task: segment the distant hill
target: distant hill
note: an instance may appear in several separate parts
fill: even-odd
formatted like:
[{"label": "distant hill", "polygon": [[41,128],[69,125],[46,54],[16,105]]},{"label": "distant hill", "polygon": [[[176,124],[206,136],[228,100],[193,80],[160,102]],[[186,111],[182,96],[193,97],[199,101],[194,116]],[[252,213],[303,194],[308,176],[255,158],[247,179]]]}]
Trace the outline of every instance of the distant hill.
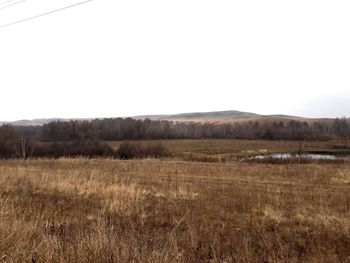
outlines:
[{"label": "distant hill", "polygon": [[150,115],[136,116],[132,118],[139,119],[164,120],[179,121],[183,121],[190,122],[188,121],[203,122],[234,122],[243,121],[268,119],[275,120],[303,119],[302,117],[283,115],[262,115],[254,113],[237,111],[218,111],[214,112],[206,112],[186,113],[171,115]]},{"label": "distant hill", "polygon": [[11,123],[12,125],[17,126],[40,126],[45,124],[51,122],[55,121],[60,120],[64,121],[66,119],[53,118],[49,118],[51,119],[42,119],[24,120],[20,120],[12,122]]},{"label": "distant hill", "polygon": [[217,112],[204,112],[186,113],[171,115],[161,115],[137,116],[134,118],[139,119],[143,119],[147,118],[154,119],[160,119],[165,120],[163,119],[178,120],[217,120],[230,119],[245,118],[249,118],[259,116],[258,114],[251,113],[247,112],[233,111],[221,111]]},{"label": "distant hill", "polygon": [[[320,119],[304,118],[304,117],[284,115],[263,115],[254,113],[237,111],[232,110],[232,111],[199,112],[189,113],[185,113],[169,115],[148,115],[134,116],[130,118],[141,120],[147,119],[154,120],[165,120],[183,122],[206,122],[217,123],[232,122],[255,121],[284,121],[295,120],[312,122],[317,121],[326,121],[333,120],[328,118]],[[48,119],[21,120],[13,122],[7,122],[15,126],[40,126],[53,121],[59,121],[82,120],[92,120],[90,119],[69,119],[52,118]],[[1,124],[6,122],[0,122]]]},{"label": "distant hill", "polygon": [[91,120],[89,119],[73,119],[55,118],[46,118],[48,119],[43,118],[43,119],[24,120],[20,120],[12,122],[0,122],[0,124],[6,124],[4,123],[10,124],[16,126],[41,126],[48,123],[56,121],[61,121],[80,120]]}]

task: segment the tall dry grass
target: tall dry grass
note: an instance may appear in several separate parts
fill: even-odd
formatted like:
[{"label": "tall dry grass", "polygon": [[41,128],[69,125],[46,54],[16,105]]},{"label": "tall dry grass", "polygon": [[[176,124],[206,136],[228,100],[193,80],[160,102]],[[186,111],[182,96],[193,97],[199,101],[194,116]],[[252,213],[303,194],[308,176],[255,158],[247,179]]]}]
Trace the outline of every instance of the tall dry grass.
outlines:
[{"label": "tall dry grass", "polygon": [[249,163],[214,164],[151,160],[125,161],[110,160],[61,159],[57,160],[0,161],[0,262],[350,262],[350,164],[313,164],[277,165]]}]

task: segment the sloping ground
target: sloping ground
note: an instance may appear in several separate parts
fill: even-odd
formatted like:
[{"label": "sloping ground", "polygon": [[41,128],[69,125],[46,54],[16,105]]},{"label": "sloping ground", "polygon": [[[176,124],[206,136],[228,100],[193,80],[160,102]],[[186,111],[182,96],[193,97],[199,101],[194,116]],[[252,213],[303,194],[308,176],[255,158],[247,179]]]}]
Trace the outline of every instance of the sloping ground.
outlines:
[{"label": "sloping ground", "polygon": [[[7,123],[16,126],[41,126],[48,123],[56,121],[65,121],[78,120],[82,121],[87,120],[91,120],[93,119],[85,118],[70,119],[58,118],[46,118],[48,119],[42,118],[44,119],[23,120],[20,120],[12,122],[5,122]],[[3,122],[4,124],[6,123],[4,122]],[[1,126],[1,121],[0,124]]]},{"label": "sloping ground", "polygon": [[48,123],[51,122],[60,120],[65,121],[65,119],[51,118],[49,119],[42,119],[24,120],[19,120],[11,123],[12,125],[17,126],[40,126]]},{"label": "sloping ground", "polygon": [[121,161],[107,160],[61,159],[59,160],[0,161],[0,262],[11,262],[164,262],[299,262],[324,263],[348,262],[350,255],[350,190],[350,164],[334,165],[269,165],[236,163],[228,164],[210,164],[153,160]]},{"label": "sloping ground", "polygon": [[260,116],[262,116],[254,113],[235,111],[220,111],[216,112],[204,112],[186,113],[170,115],[152,115],[136,116],[133,118],[140,119],[162,120],[185,121],[212,121],[216,120],[217,121],[237,119],[241,119],[252,118]]},{"label": "sloping ground", "polygon": [[171,115],[148,115],[136,116],[132,118],[144,120],[144,119],[157,120],[164,120],[184,122],[210,122],[214,123],[235,122],[258,121],[266,121],[270,122],[277,121],[282,121],[297,120],[310,122],[319,121],[326,121],[332,119],[318,119],[306,118],[297,116],[281,115],[278,114],[274,115],[262,115],[248,112],[234,111],[219,111],[215,112],[207,112],[187,113]]},{"label": "sloping ground", "polygon": [[[306,118],[297,116],[281,115],[278,114],[274,115],[263,115],[254,113],[237,111],[217,111],[213,112],[204,112],[186,113],[170,115],[143,115],[130,117],[139,120],[151,119],[149,120],[164,120],[182,122],[205,122],[216,123],[235,122],[258,121],[270,122],[277,121],[286,121],[295,120],[311,122],[320,121],[324,122],[327,121],[333,121],[333,119],[328,118]],[[9,122],[9,123],[15,126],[40,126],[46,124],[50,122],[55,121],[85,120],[92,120],[92,118],[65,119],[59,118],[51,118],[49,119],[17,120],[19,121]]]}]

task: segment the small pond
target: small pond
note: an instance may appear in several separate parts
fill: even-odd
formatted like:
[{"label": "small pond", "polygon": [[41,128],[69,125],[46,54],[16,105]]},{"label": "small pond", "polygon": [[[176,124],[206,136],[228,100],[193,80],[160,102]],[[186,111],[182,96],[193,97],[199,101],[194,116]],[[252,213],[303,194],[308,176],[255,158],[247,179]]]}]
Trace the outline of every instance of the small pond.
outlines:
[{"label": "small pond", "polygon": [[266,159],[296,159],[300,158],[303,159],[324,160],[350,160],[350,155],[345,155],[325,154],[305,153],[300,154],[294,153],[272,153],[274,154],[261,155],[257,155],[250,158],[251,159],[261,160]]}]

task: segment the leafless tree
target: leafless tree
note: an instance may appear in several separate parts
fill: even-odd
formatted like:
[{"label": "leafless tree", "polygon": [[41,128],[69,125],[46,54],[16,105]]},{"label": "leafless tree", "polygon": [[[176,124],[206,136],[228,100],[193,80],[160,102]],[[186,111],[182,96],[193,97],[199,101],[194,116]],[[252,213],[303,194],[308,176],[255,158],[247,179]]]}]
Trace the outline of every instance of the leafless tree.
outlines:
[{"label": "leafless tree", "polygon": [[19,139],[19,140],[15,145],[15,150],[14,148],[15,154],[18,158],[26,159],[30,157],[34,153],[35,149],[34,144],[28,139],[23,136]]}]

